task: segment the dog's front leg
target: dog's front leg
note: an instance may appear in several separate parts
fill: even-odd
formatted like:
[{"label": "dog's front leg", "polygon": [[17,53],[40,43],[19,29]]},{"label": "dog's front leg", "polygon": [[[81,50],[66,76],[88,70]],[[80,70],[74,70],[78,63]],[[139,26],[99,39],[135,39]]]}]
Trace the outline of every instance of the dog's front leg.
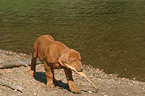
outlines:
[{"label": "dog's front leg", "polygon": [[80,94],[81,92],[81,90],[80,90],[75,87],[72,75],[72,71],[70,69],[64,68],[65,74],[68,81],[68,84],[71,91],[75,93]]},{"label": "dog's front leg", "polygon": [[54,87],[53,80],[53,74],[50,66],[48,66],[46,62],[44,62],[45,70],[46,77],[47,81],[47,86],[50,87]]}]

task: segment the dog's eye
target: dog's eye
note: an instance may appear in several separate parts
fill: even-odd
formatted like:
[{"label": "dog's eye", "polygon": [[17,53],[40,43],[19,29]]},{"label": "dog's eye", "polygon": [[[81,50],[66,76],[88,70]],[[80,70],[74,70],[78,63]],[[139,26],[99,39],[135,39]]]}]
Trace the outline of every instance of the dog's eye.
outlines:
[{"label": "dog's eye", "polygon": [[75,62],[77,60],[72,60]]}]

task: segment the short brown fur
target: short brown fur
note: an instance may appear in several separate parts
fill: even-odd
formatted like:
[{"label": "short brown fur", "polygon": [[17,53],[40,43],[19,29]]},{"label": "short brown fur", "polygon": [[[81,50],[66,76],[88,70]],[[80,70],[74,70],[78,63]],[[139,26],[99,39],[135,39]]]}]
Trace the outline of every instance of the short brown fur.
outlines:
[{"label": "short brown fur", "polygon": [[55,80],[54,75],[54,69],[56,69],[63,68],[65,72],[66,78],[67,78],[69,87],[72,92],[77,93],[81,93],[81,91],[75,87],[72,75],[72,71],[67,67],[66,68],[65,64],[68,64],[76,68],[77,71],[82,71],[83,69],[81,62],[81,60],[80,53],[74,50],[69,48],[62,43],[58,41],[56,41],[49,35],[42,35],[35,41],[33,50],[32,55],[31,67],[29,75],[34,76],[34,74],[36,71],[36,59],[38,58],[43,62],[45,67],[45,71],[47,82],[47,86],[52,87],[54,87],[53,81]]}]

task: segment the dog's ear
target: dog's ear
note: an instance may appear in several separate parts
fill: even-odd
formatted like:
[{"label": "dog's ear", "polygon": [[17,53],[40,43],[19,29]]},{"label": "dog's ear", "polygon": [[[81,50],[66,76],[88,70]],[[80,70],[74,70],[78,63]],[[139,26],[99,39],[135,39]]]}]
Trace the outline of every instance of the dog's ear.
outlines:
[{"label": "dog's ear", "polygon": [[62,66],[65,66],[65,62],[66,64],[70,63],[68,62],[69,54],[70,53],[67,52],[63,53],[60,57],[58,61]]}]

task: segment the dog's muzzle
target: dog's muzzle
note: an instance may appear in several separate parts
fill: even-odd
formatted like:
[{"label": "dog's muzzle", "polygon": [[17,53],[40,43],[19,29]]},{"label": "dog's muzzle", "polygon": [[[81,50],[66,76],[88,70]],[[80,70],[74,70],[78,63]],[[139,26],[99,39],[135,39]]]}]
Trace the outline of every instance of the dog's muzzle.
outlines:
[{"label": "dog's muzzle", "polygon": [[79,72],[82,72],[84,68],[83,67],[82,65],[81,67],[77,68],[78,73]]}]

